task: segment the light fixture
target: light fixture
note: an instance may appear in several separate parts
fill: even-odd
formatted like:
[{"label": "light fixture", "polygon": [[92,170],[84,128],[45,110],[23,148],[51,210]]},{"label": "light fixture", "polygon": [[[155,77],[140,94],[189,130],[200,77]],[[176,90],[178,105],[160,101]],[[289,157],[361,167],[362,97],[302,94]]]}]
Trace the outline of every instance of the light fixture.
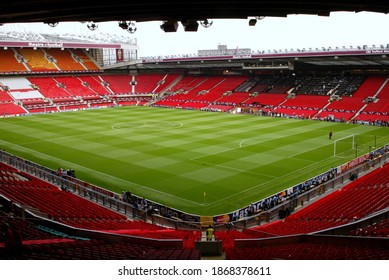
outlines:
[{"label": "light fixture", "polygon": [[119,27],[123,29],[128,31],[130,34],[131,32],[131,34],[136,32],[137,28],[135,25],[135,23],[130,21],[126,22],[128,21],[119,21],[118,24]]},{"label": "light fixture", "polygon": [[265,18],[265,16],[257,16],[249,18],[249,26],[255,26],[258,20],[261,20]]},{"label": "light fixture", "polygon": [[210,28],[208,27],[212,26],[213,22],[212,20],[206,19],[202,21],[200,21],[200,24],[205,28]]},{"label": "light fixture", "polygon": [[185,31],[188,32],[196,32],[198,29],[199,23],[195,20],[183,20],[185,21],[181,21],[181,22],[183,26]]},{"label": "light fixture", "polygon": [[94,23],[93,21],[89,21],[88,23],[87,21],[87,26],[89,30],[93,31],[97,29],[98,28],[98,24]]},{"label": "light fixture", "polygon": [[136,32],[137,31],[137,27],[136,27],[134,22],[129,22],[128,24],[127,31],[132,34]]},{"label": "light fixture", "polygon": [[169,20],[167,21],[165,21],[162,25],[161,23],[160,27],[164,32],[176,32],[178,28],[178,23],[177,21]]},{"label": "light fixture", "polygon": [[253,18],[249,20],[249,26],[255,26],[257,22],[257,19],[255,18]]},{"label": "light fixture", "polygon": [[48,26],[52,27],[56,27],[59,23],[60,22],[45,22]]},{"label": "light fixture", "polygon": [[125,21],[119,21],[118,23],[119,27],[125,30],[128,28],[128,23]]}]

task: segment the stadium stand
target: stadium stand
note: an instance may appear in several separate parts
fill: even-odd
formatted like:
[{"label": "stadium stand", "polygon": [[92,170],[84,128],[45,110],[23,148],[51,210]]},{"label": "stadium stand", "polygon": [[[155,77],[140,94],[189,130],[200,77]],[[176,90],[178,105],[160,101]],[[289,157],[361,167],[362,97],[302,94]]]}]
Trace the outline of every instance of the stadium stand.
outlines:
[{"label": "stadium stand", "polygon": [[16,58],[16,51],[12,48],[8,49],[0,49],[1,60],[0,63],[0,72],[3,73],[8,73],[27,72],[27,68],[25,67],[23,63]]},{"label": "stadium stand", "polygon": [[61,72],[62,71],[73,71],[71,72],[78,71],[83,71],[87,70],[80,60],[77,61],[73,55],[72,57],[72,54],[70,50],[66,49],[67,50],[55,49],[46,49],[45,51],[47,55],[51,57],[55,60],[57,65]]},{"label": "stadium stand", "polygon": [[293,98],[286,99],[282,104],[274,110],[278,113],[282,113],[288,115],[294,115],[303,116],[306,118],[311,118],[318,113],[318,111],[326,105],[329,101],[327,96],[315,95],[310,94],[308,95],[298,95]]},{"label": "stadium stand", "polygon": [[345,96],[338,99],[332,101],[330,105],[326,106],[326,108],[320,113],[318,115],[319,118],[324,118],[333,115],[337,119],[349,120],[356,115],[359,110],[363,108],[364,104],[363,100],[370,96],[374,96],[383,84],[385,80],[385,77],[378,77],[372,76],[367,78],[361,85],[353,94],[349,96]]},{"label": "stadium stand", "polygon": [[74,97],[63,87],[65,86],[60,84],[54,79],[56,78],[48,77],[28,77],[28,80],[37,87],[42,94],[42,95],[46,97],[54,100],[60,98],[70,98]]},{"label": "stadium stand", "polygon": [[90,72],[101,72],[101,70],[97,63],[87,54],[82,50],[78,49],[74,49],[76,50],[70,50],[71,54],[72,52],[72,57],[78,62],[83,65],[83,67],[89,71]]},{"label": "stadium stand", "polygon": [[22,238],[22,246],[19,251],[7,252],[6,247],[7,242],[6,237],[2,235],[0,241],[0,259],[37,260],[110,260],[128,259],[145,260],[150,259],[155,260],[159,259],[164,260],[195,260],[200,258],[200,252],[197,250],[192,250],[176,248],[159,248],[154,246],[125,241],[112,241],[74,236],[70,236],[65,233],[37,223],[32,220],[30,221],[19,217],[11,216],[7,212],[0,211],[0,223],[2,226],[6,224],[10,225],[14,233],[19,232]]},{"label": "stadium stand", "polygon": [[361,236],[382,237],[389,237],[389,219],[385,219],[385,220],[380,221],[367,226],[366,227],[350,230],[349,235],[356,236]]},{"label": "stadium stand", "polygon": [[339,238],[329,239],[317,236],[317,237],[303,237],[291,239],[284,243],[278,239],[271,240],[271,242],[265,243],[260,246],[248,248],[248,247],[237,248],[228,255],[228,259],[233,260],[245,259],[254,260],[272,260],[276,259],[291,260],[387,260],[389,256],[388,250],[381,247],[370,240],[361,240],[345,238]]},{"label": "stadium stand", "polygon": [[59,71],[59,68],[56,63],[58,62],[50,56],[49,56],[41,49],[32,49],[25,48],[17,50],[17,52],[22,58],[25,62],[29,70],[33,72],[52,72]]},{"label": "stadium stand", "polygon": [[[172,81],[170,78],[166,79],[168,75],[150,74],[146,74],[142,75],[139,75],[134,77],[135,85],[135,92],[138,93],[147,93],[160,92],[163,88],[167,86],[165,83],[169,83],[169,80]],[[173,76],[171,77],[173,80],[177,77]]]},{"label": "stadium stand", "polygon": [[385,79],[384,83],[377,92],[373,95],[365,98],[364,101],[366,105],[358,112],[356,118],[354,119],[358,120],[373,122],[379,120],[388,121],[389,115],[389,94],[388,79]]},{"label": "stadium stand", "polygon": [[196,85],[196,80],[200,79],[196,76],[186,75],[174,85],[170,88],[170,91],[174,93],[185,92],[189,90]]},{"label": "stadium stand", "polygon": [[[313,255],[307,255],[306,259],[345,259],[354,258],[349,251],[359,251],[360,258],[385,259],[389,258],[389,252],[381,249],[377,250],[363,246],[359,248],[359,243],[344,239],[347,245],[343,244],[340,247],[336,240],[323,241],[318,239],[307,242],[306,240],[286,239],[285,245],[278,245],[280,241],[265,243],[256,249],[255,242],[249,243],[242,249],[236,247],[241,240],[259,240],[276,239],[282,236],[294,236],[304,234],[319,233],[325,229],[340,227],[381,211],[388,208],[389,204],[388,190],[389,184],[389,164],[386,165],[354,181],[342,188],[329,194],[283,219],[274,221],[263,225],[241,230],[215,231],[217,238],[223,241],[223,248],[226,252],[228,259],[262,258],[259,254],[267,254],[263,258],[296,259],[303,258],[299,253],[294,252],[293,248],[307,250],[306,254],[313,253]],[[363,229],[359,228],[348,231],[348,234],[355,236],[374,236],[387,237],[387,219],[372,224]],[[315,254],[312,246],[318,246],[324,250],[335,251],[327,255]],[[284,255],[288,250],[292,250],[289,255]]]},{"label": "stadium stand", "polygon": [[[225,112],[240,107],[260,110],[262,114],[331,120],[362,122],[387,122],[387,90],[385,76],[366,76],[359,74],[330,73],[313,75],[300,73],[297,75],[281,74],[274,71],[264,72],[252,76],[188,75],[175,73],[163,74],[144,73],[135,75],[116,74],[67,76],[26,77],[34,87],[9,85],[3,82],[2,101],[13,102],[13,105],[2,106],[5,115],[33,113],[55,112],[66,107],[71,110],[98,107],[153,104],[157,106]],[[72,72],[76,73],[101,72],[100,68],[90,55],[80,49],[38,48],[8,48],[1,50],[7,60],[3,73],[26,73],[31,72],[51,74]],[[4,92],[14,96],[9,98]],[[23,100],[18,104],[15,100]],[[16,109],[18,105],[24,108]]]},{"label": "stadium stand", "polygon": [[[139,221],[130,220],[125,216],[77,196],[68,191],[49,184],[4,164],[0,163],[0,194],[15,203],[40,214],[44,218],[75,228],[110,233],[162,240],[166,239],[185,240],[182,246],[166,252],[158,252],[154,250],[153,254],[146,256],[133,256],[125,254],[123,257],[132,259],[136,257],[142,259],[146,258],[159,259],[159,255],[163,259],[199,259],[199,251],[194,250],[194,241],[201,237],[201,232],[169,229]],[[46,242],[24,242],[26,255],[16,256],[25,259],[44,259],[49,258],[62,259],[54,249],[62,250],[67,249],[69,244],[75,248],[84,247],[83,242],[75,241],[71,243],[54,240],[47,240],[55,237],[45,238]],[[87,256],[75,254],[72,258],[101,259],[117,259],[116,253]],[[137,239],[137,244],[119,244],[118,247],[135,248],[143,243],[141,239]],[[92,249],[97,252],[104,250],[108,243],[94,240],[93,245],[100,244],[105,245],[98,250]],[[39,234],[31,239],[44,239]],[[25,233],[22,240],[30,239]],[[20,220],[12,218],[12,222]],[[90,244],[87,248],[95,247]],[[22,225],[26,221],[20,221]],[[45,254],[40,253],[45,250]],[[64,258],[70,258],[71,255]]]},{"label": "stadium stand", "polygon": [[0,102],[2,103],[9,102],[13,102],[13,98],[9,95],[7,91],[3,90],[4,89],[4,85],[1,84],[0,87]]},{"label": "stadium stand", "polygon": [[[287,94],[283,94],[263,93],[257,94],[259,95],[254,94],[251,98],[243,102],[242,103],[242,104],[248,106],[252,106],[267,109],[272,109],[276,107],[286,101]],[[271,110],[266,110],[269,111]]]},{"label": "stadium stand", "polygon": [[128,94],[133,93],[132,86],[133,76],[127,75],[105,75],[101,77],[105,83],[106,82],[109,89],[116,94]]},{"label": "stadium stand", "polygon": [[27,113],[27,111],[19,106],[13,103],[8,102],[6,103],[0,103],[0,108],[1,116],[5,117],[7,116],[22,115]]},{"label": "stadium stand", "polygon": [[[322,199],[287,217],[284,221],[280,221],[260,227],[251,230],[262,230],[275,235],[287,235],[299,233],[307,233],[321,230],[321,229],[340,225],[351,221],[360,219],[372,213],[377,212],[389,206],[388,188],[389,180],[388,174],[389,168],[388,164],[383,167],[376,170],[352,182],[340,190],[332,193],[326,196]],[[276,229],[280,226],[280,230]]]},{"label": "stadium stand", "polygon": [[[276,220],[257,227],[242,229],[215,230],[216,239],[221,240],[227,259],[256,259],[264,257],[271,259],[300,259],[301,255],[294,250],[308,250],[304,259],[388,259],[388,251],[372,241],[366,240],[361,243],[345,238],[341,246],[336,242],[341,237],[328,235],[315,239],[302,234],[319,234],[332,229],[350,225],[380,211],[388,208],[389,165],[386,164],[312,203],[281,220]],[[136,246],[132,243],[115,242],[128,249],[139,246],[151,249],[154,255],[125,255],[131,259],[168,259],[200,259],[200,253],[194,249],[195,242],[201,239],[202,232],[197,230],[179,230],[129,219],[122,213],[114,212],[115,207],[108,209],[97,204],[91,192],[82,198],[66,188],[59,188],[5,164],[0,164],[0,196],[7,199],[4,204],[11,201],[11,205],[22,205],[27,210],[39,215],[49,228],[61,223],[63,232],[70,228],[123,236],[139,237],[145,239],[137,239]],[[117,259],[116,253],[96,253],[94,249],[98,243],[102,246],[97,252],[104,251],[112,246],[112,242],[91,239],[94,246],[85,246],[79,240],[85,237],[82,233],[79,237],[74,236],[59,240],[53,237],[42,238],[38,241],[31,241],[34,237],[24,243],[23,255],[14,256],[10,258],[33,259],[71,259],[71,255],[77,259]],[[387,219],[375,222],[363,229],[347,230],[345,235],[387,237]],[[181,247],[167,250],[151,248],[146,242],[150,240],[182,240]],[[311,249],[320,248],[328,253],[315,254]],[[59,256],[57,251],[70,250],[65,256]],[[292,238],[278,239],[282,236],[297,236]],[[79,252],[75,255],[68,245]],[[11,256],[4,254],[2,257],[7,259]],[[283,255],[289,249],[290,255]],[[352,251],[357,252],[357,256],[351,254]],[[2,247],[0,242],[0,254]],[[87,252],[83,251],[84,246]]]},{"label": "stadium stand", "polygon": [[90,89],[89,84],[84,83],[77,77],[56,77],[55,80],[56,81],[58,85],[62,85],[63,87],[71,96],[76,97],[90,97],[95,96],[93,97],[101,98],[100,97],[97,93]]},{"label": "stadium stand", "polygon": [[90,87],[91,90],[100,95],[108,95],[112,93],[112,92],[107,89],[107,87],[103,85],[102,80],[97,76],[80,76],[78,77],[82,82],[82,84],[85,84]]}]

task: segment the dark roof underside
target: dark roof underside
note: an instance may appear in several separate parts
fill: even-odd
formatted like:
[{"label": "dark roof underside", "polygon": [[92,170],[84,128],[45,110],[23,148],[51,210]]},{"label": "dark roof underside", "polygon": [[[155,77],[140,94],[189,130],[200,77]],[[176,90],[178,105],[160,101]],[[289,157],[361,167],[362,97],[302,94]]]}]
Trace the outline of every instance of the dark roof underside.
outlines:
[{"label": "dark roof underside", "polygon": [[285,1],[231,0],[202,1],[172,0],[130,0],[126,1],[120,0],[101,1],[81,0],[13,0],[13,1],[0,1],[0,23],[37,22],[56,22],[89,21],[102,22],[127,20],[141,22],[145,21],[186,20],[225,19],[232,18],[241,19],[253,16],[269,16],[282,17],[294,14],[307,14],[328,16],[332,12],[342,11],[347,12],[359,12],[364,11],[368,12],[389,13],[389,1],[354,1],[350,4],[346,1],[324,1],[320,2],[304,1]]}]

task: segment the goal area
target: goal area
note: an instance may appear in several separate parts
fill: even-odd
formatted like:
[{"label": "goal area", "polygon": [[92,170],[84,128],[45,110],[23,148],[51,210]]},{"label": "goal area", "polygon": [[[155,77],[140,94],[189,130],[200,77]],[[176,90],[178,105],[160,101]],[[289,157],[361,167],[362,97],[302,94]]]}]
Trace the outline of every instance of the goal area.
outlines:
[{"label": "goal area", "polygon": [[348,136],[347,136],[334,140],[334,156],[338,156],[349,152],[355,149],[355,135],[353,134]]}]

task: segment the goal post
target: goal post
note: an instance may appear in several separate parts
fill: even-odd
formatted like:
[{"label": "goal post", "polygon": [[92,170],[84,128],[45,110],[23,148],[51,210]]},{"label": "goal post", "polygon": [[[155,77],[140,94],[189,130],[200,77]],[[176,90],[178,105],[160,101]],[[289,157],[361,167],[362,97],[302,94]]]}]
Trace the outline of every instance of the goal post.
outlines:
[{"label": "goal post", "polygon": [[340,153],[345,152],[349,150],[354,150],[355,148],[355,135],[353,134],[347,136],[334,140],[334,156],[335,156]]}]

